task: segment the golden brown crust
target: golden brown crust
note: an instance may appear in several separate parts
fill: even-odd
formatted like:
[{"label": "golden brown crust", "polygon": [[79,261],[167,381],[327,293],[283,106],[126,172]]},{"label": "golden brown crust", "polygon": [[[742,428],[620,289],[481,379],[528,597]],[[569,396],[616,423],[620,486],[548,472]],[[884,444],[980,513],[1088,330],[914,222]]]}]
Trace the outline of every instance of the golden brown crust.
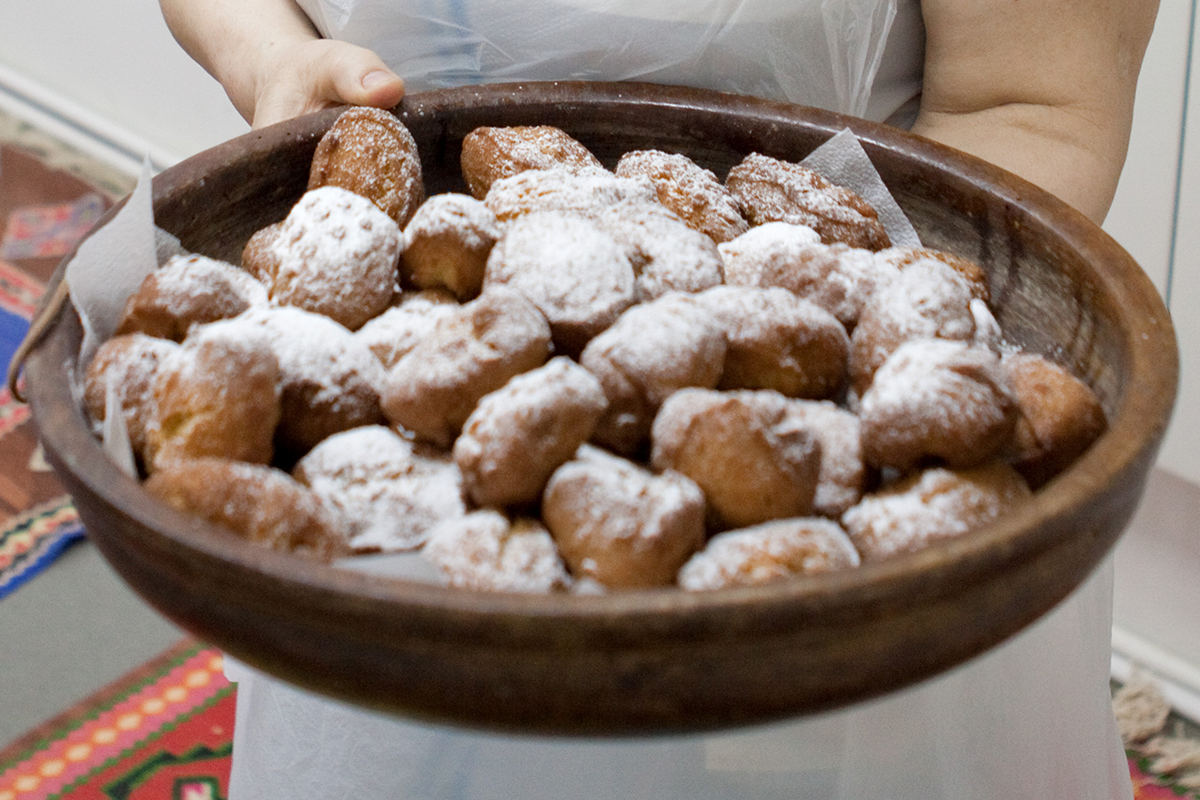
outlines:
[{"label": "golden brown crust", "polygon": [[828,311],[781,288],[720,286],[695,295],[697,301],[714,314],[724,329],[728,343],[722,375],[717,387],[723,389],[772,389],[790,397],[823,399],[835,396],[845,386],[849,365],[850,341],[843,325]]},{"label": "golden brown crust", "polygon": [[118,389],[131,446],[136,456],[141,457],[146,448],[148,426],[154,415],[153,387],[159,363],[179,347],[171,341],[137,333],[114,336],[102,344],[89,364],[85,377],[84,403],[92,419],[98,422],[106,420],[107,387],[110,382]]},{"label": "golden brown crust", "polygon": [[1035,488],[1040,486],[1059,473],[1087,449],[1089,445],[1105,431],[1107,424],[1105,413],[1095,393],[1083,382],[1059,365],[1040,355],[1020,353],[1003,357],[1002,365],[1009,378],[1020,412],[1015,431],[1012,448],[1015,466]]},{"label": "golden brown crust", "polygon": [[726,179],[727,188],[740,205],[744,215],[752,225],[781,221],[805,225],[817,231],[824,243],[843,242],[853,247],[877,251],[890,246],[890,240],[874,208],[863,198],[848,188],[834,185],[814,171],[799,164],[754,153],[731,169]]},{"label": "golden brown crust", "polygon": [[910,475],[894,484],[866,497],[842,516],[842,523],[865,562],[875,561],[896,555],[914,552],[937,542],[961,536],[994,520],[1030,495],[1030,489],[1018,473],[1008,464],[997,460],[969,470],[930,469]]},{"label": "golden brown crust", "polygon": [[678,568],[704,543],[704,497],[694,482],[676,472],[656,475],[632,462],[591,447],[581,447],[579,457],[561,466],[550,479],[542,500],[543,519],[559,547],[562,557],[575,577],[591,579],[611,588],[632,588],[673,584]]},{"label": "golden brown crust", "polygon": [[390,369],[383,384],[382,408],[389,421],[438,446],[449,448],[481,397],[503,386],[510,378],[544,364],[551,352],[550,329],[543,314],[519,293],[501,287],[485,290],[479,297],[438,320],[426,336]]},{"label": "golden brown crust", "polygon": [[660,202],[677,215],[688,225],[718,243],[729,241],[745,232],[749,226],[732,195],[710,170],[704,169],[686,156],[654,150],[625,152],[613,171],[620,177],[645,177],[653,183]]},{"label": "golden brown crust", "polygon": [[889,467],[905,472],[930,461],[960,468],[971,467],[993,458],[1009,445],[1018,414],[1015,398],[998,356],[990,350],[967,343],[938,339],[920,339],[906,342],[891,355],[877,373],[869,391],[863,396],[860,412],[862,445],[865,461],[877,467]]},{"label": "golden brown crust", "polygon": [[775,392],[723,392],[686,388],[672,395],[663,405],[653,423],[651,465],[657,470],[673,470],[689,477],[699,485],[705,494],[710,526],[720,530],[745,527],[780,518],[806,516],[812,513],[820,466],[820,446],[815,436],[803,428],[784,424],[788,399]]},{"label": "golden brown crust", "polygon": [[945,251],[922,247],[892,247],[879,252],[878,256],[881,261],[893,265],[901,270],[923,259],[933,259],[948,265],[963,278],[971,288],[972,296],[985,302],[990,301],[990,290],[986,273],[980,265],[970,260]]},{"label": "golden brown crust", "polygon": [[147,428],[146,466],[152,472],[168,461],[212,456],[259,464],[269,464],[273,456],[273,439],[280,416],[279,363],[264,336],[243,336],[244,330],[234,322],[216,322],[194,331],[177,352],[159,362],[153,390],[155,415]]},{"label": "golden brown crust", "polygon": [[482,202],[467,195],[446,193],[431,197],[418,209],[404,231],[405,245],[401,258],[401,281],[404,286],[419,289],[445,289],[461,301],[470,301],[481,291],[488,255],[501,234],[495,214]]},{"label": "golden brown crust", "polygon": [[453,458],[462,473],[465,493],[479,507],[501,507],[537,501],[554,470],[571,458],[580,445],[589,439],[607,403],[602,387],[591,373],[568,358],[560,356],[552,359],[543,366],[514,377],[502,387],[482,398],[466,422],[453,447]]},{"label": "golden brown crust", "polygon": [[800,518],[776,521],[719,534],[708,541],[704,549],[691,557],[680,571],[678,580],[681,588],[691,591],[712,590],[730,587],[762,585],[792,578],[857,567],[861,559],[845,532],[836,522],[821,518]]},{"label": "golden brown crust", "polygon": [[425,197],[422,169],[415,139],[396,116],[385,110],[366,107],[354,107],[344,111],[319,142],[312,160],[308,185],[309,190],[324,186],[338,186],[369,199],[400,226],[404,227]]},{"label": "golden brown crust", "polygon": [[483,199],[494,182],[530,169],[563,169],[573,172],[588,170],[603,169],[602,164],[585,146],[562,130],[552,126],[485,127],[475,129],[463,139],[461,154],[461,171],[472,195],[478,199]]},{"label": "golden brown crust", "polygon": [[178,342],[182,342],[191,326],[236,316],[251,306],[265,304],[267,299],[266,289],[248,273],[230,264],[198,255],[172,257],[160,268],[146,277],[137,291],[128,298],[115,334],[141,333]]},{"label": "golden brown crust", "polygon": [[241,259],[242,268],[265,285],[269,285],[273,282],[279,266],[279,256],[274,250],[273,245],[283,223],[279,221],[258,230],[249,238],[243,248]]},{"label": "golden brown crust", "polygon": [[165,463],[143,484],[149,493],[180,511],[192,514],[226,528],[242,538],[275,550],[298,553],[326,561],[345,554],[347,549],[344,531],[313,494],[285,473],[272,467],[216,458],[199,458]]}]

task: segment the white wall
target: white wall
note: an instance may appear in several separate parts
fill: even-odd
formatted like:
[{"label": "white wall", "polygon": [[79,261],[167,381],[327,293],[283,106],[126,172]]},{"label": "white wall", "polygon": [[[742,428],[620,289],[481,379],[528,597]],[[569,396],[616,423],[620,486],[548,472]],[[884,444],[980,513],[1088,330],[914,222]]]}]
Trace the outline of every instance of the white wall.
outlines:
[{"label": "white wall", "polygon": [[39,0],[35,2],[0,1],[0,66],[127,132],[133,147],[154,148],[161,161],[173,162],[247,131],[248,127],[232,107],[220,86],[189,58],[172,38],[155,0],[114,0],[105,3],[74,0]]}]

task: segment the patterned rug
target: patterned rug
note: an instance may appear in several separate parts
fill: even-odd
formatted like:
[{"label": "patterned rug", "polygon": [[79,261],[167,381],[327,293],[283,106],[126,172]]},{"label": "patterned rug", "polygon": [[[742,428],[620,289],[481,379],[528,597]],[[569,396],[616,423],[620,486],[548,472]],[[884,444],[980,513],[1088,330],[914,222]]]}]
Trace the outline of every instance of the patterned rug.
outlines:
[{"label": "patterned rug", "polygon": [[221,800],[227,797],[235,707],[235,689],[224,677],[221,653],[187,639],[148,664],[18,740],[0,752],[0,800]]},{"label": "patterned rug", "polygon": [[[44,569],[69,545],[83,536],[84,532],[74,508],[45,464],[33,430],[28,407],[15,401],[6,388],[0,388],[0,467],[5,477],[0,484],[0,501],[6,514],[0,522],[0,600]],[[0,261],[0,357],[6,366],[28,328],[28,322],[43,291],[42,285],[10,264]],[[64,229],[61,225],[57,230],[44,232],[47,237],[57,239],[63,237]],[[78,236],[78,224],[73,235]]]}]

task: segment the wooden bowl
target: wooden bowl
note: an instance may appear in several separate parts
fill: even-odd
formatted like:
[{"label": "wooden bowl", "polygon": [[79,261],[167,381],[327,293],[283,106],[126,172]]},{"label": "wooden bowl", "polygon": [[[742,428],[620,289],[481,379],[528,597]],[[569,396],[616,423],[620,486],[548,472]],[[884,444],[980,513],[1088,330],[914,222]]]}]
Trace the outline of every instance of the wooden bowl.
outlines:
[{"label": "wooden bowl", "polygon": [[[720,176],[751,151],[797,161],[846,125],[852,128],[926,243],[978,260],[989,272],[996,315],[1009,337],[1072,368],[1092,385],[1106,408],[1111,426],[1083,457],[1019,509],[979,531],[917,553],[845,572],[759,587],[690,594],[676,589],[628,591],[599,596],[527,596],[471,592],[345,571],[260,548],[154,501],[110,462],[91,433],[68,380],[82,340],[78,317],[69,305],[26,363],[27,391],[48,457],[72,495],[92,539],[130,586],[173,621],[244,662],[296,684],[363,705],[418,717],[504,730],[595,735],[649,734],[730,727],[817,712],[889,692],[945,670],[996,645],[1045,613],[1081,583],[1112,548],[1136,507],[1174,404],[1179,360],[1172,325],[1155,288],[1130,256],[1087,219],[1033,186],[988,164],[898,130],[801,107],[693,90],[629,84],[550,83],[461,88],[408,97],[396,110],[420,144],[429,193],[464,189],[457,166],[460,140],[478,125],[552,124],[571,132],[611,167],[625,150],[654,148],[685,153]],[[187,160],[154,178],[155,219],[193,251],[237,262],[244,241],[262,225],[281,219],[305,189],[309,161],[317,141],[339,112],[331,110],[243,136]]]}]

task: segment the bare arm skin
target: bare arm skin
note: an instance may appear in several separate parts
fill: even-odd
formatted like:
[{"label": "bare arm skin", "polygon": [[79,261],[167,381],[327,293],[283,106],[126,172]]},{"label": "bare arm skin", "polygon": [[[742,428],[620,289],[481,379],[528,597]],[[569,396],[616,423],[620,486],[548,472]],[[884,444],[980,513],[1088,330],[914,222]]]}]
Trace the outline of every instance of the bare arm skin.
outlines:
[{"label": "bare arm skin", "polygon": [[390,107],[398,103],[405,92],[403,83],[373,52],[347,43],[321,39],[304,12],[291,0],[161,0],[160,5],[169,29],[186,52],[222,84],[238,112],[256,128],[336,105],[348,104]]},{"label": "bare arm skin", "polygon": [[1158,0],[921,0],[928,35],[921,111],[913,131],[999,165],[1046,189],[1099,223],[1107,214],[1127,152],[1137,78],[1157,12]]}]

